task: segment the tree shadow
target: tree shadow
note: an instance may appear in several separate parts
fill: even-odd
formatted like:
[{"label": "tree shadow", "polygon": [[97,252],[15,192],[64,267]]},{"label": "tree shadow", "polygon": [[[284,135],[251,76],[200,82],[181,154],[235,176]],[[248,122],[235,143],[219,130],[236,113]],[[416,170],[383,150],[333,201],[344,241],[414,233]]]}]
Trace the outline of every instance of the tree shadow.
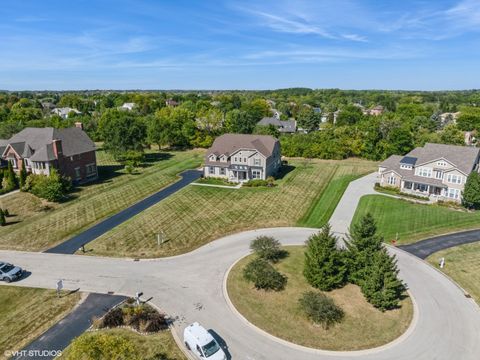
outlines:
[{"label": "tree shadow", "polygon": [[158,152],[154,153],[146,153],[144,156],[144,162],[141,166],[150,166],[153,164],[152,163],[171,159],[174,156],[170,153],[162,152]]},{"label": "tree shadow", "polygon": [[228,346],[221,336],[212,329],[209,329],[208,331],[217,342],[224,352],[228,360],[230,360],[232,357],[230,353],[229,354]]}]

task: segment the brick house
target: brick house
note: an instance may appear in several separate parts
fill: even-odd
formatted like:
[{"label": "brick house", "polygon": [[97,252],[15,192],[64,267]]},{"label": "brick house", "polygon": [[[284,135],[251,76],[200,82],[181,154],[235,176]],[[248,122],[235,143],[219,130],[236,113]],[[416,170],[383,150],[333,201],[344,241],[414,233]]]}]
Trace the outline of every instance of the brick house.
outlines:
[{"label": "brick house", "polygon": [[83,183],[98,179],[96,159],[95,146],[93,142],[83,130],[81,123],[75,123],[76,127],[63,129],[45,128],[26,128],[13,136],[8,140],[0,140],[0,153],[3,167],[7,161],[12,163],[14,170],[18,173],[24,164],[28,173],[49,175],[52,168],[57,169],[60,174],[71,178],[74,183]]}]

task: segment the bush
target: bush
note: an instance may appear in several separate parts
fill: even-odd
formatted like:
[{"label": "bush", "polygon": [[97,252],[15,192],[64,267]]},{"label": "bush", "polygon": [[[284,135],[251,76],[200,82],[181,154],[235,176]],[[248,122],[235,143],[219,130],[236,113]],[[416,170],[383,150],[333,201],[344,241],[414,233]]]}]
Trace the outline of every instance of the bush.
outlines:
[{"label": "bush", "polygon": [[124,325],[123,311],[120,307],[116,307],[108,312],[104,317],[101,323],[100,327],[112,328],[117,327]]},{"label": "bush", "polygon": [[0,226],[5,226],[6,224],[6,220],[5,215],[2,209],[0,209]]},{"label": "bush", "polygon": [[147,322],[144,327],[144,331],[149,333],[162,331],[168,329],[168,321],[165,315],[155,312],[151,314]]},{"label": "bush", "polygon": [[274,268],[270,263],[265,260],[261,259],[254,259],[244,268],[243,273],[244,278],[248,281],[253,282],[256,289],[272,290],[277,291],[283,290],[285,288],[287,281],[287,277],[283,275]]},{"label": "bush", "polygon": [[150,306],[145,304],[137,306],[133,299],[128,299],[124,305],[111,310],[104,317],[100,323],[99,328],[112,328],[124,325],[130,326],[136,330],[142,332],[157,332],[168,328],[168,320],[165,314],[158,313],[155,309]]},{"label": "bush", "polygon": [[60,176],[56,170],[52,169],[49,176],[43,175],[37,175],[33,174],[29,175],[25,184],[25,188],[30,190],[29,191],[37,196],[53,202],[59,202],[65,198],[67,193],[71,190],[71,183],[70,179]]},{"label": "bush", "polygon": [[75,339],[72,343],[66,357],[67,360],[89,359],[140,359],[142,358],[135,344],[127,338],[121,335],[102,333],[85,333],[85,334]]},{"label": "bush", "polygon": [[287,255],[287,252],[280,247],[280,242],[272,237],[264,236],[259,236],[250,243],[250,249],[252,250],[261,258],[268,261],[276,262]]},{"label": "bush", "polygon": [[303,294],[299,301],[300,306],[308,318],[314,322],[314,323],[322,325],[324,329],[327,329],[336,323],[341,322],[344,316],[344,312],[340,307],[336,305],[332,299],[321,293],[312,291],[308,291]]},{"label": "bush", "polygon": [[258,179],[254,179],[247,182],[243,183],[243,186],[246,187],[263,187],[268,185],[267,181],[266,180]]}]

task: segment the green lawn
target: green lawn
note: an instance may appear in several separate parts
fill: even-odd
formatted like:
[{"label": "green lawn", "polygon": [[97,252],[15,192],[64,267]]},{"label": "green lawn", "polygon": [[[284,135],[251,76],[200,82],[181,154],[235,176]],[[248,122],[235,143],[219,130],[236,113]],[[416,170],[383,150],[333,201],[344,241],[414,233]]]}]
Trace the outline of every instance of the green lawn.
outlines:
[{"label": "green lawn", "polygon": [[251,322],[271,334],[291,342],[305,346],[327,350],[357,350],[375,347],[388,343],[401,335],[409,327],[413,314],[413,307],[410,298],[403,299],[401,308],[382,313],[367,302],[358,287],[350,284],[341,289],[337,289],[326,293],[330,297],[344,310],[345,314],[343,321],[327,330],[313,324],[305,317],[298,305],[298,300],[304,292],[313,289],[306,281],[303,275],[304,253],[304,247],[296,246],[285,247],[289,252],[289,256],[274,267],[287,276],[288,280],[286,288],[280,292],[257,290],[243,278],[243,268],[254,255],[248,256],[235,265],[228,277],[227,289],[230,298],[237,310]]},{"label": "green lawn", "polygon": [[43,201],[28,193],[19,193],[0,199],[0,207],[8,209],[13,216],[8,218],[9,225],[0,229],[0,249],[7,249],[37,251],[44,250],[61,242],[115,213],[159,190],[177,179],[176,175],[186,169],[198,167],[202,163],[203,151],[168,152],[159,153],[147,152],[148,160],[145,166],[140,168],[133,174],[127,174],[121,165],[116,162],[110,155],[101,150],[97,152],[99,173],[103,179],[99,182],[79,187],[73,195],[73,199],[61,204],[54,204]]},{"label": "green lawn", "polygon": [[353,223],[363,214],[369,212],[376,218],[379,233],[384,236],[386,241],[390,241],[395,238],[398,232],[399,244],[406,244],[424,238],[435,235],[461,230],[476,228],[480,228],[480,212],[476,212],[472,213],[453,209],[437,205],[429,205],[417,204],[402,200],[380,195],[368,195],[361,198],[360,202],[352,222]]},{"label": "green lawn", "polygon": [[40,335],[65,316],[77,304],[80,299],[80,294],[76,293],[67,295],[67,292],[62,293],[62,297],[58,298],[55,291],[49,290],[8,286],[0,286],[0,317],[1,321],[0,330],[0,359],[5,359],[4,352],[7,351],[19,350],[25,346],[32,340]]},{"label": "green lawn", "polygon": [[[153,335],[141,335],[127,329],[111,329],[85,333],[80,336],[91,338],[103,333],[115,335],[119,336],[128,341],[133,343],[139,355],[139,359],[146,360],[186,360],[186,358],[176,344],[170,331],[166,330]],[[79,358],[70,354],[70,348],[66,348],[61,357],[70,360],[95,360],[87,356]]]},{"label": "green lawn", "polygon": [[[222,236],[243,230],[265,227],[284,226],[294,226],[309,211],[308,222],[302,222],[309,226],[319,226],[324,224],[327,219],[323,212],[332,212],[340,196],[336,192],[339,186],[327,186],[332,178],[341,179],[345,176],[349,179],[355,176],[373,171],[376,163],[355,159],[340,161],[331,161],[292,159],[290,163],[290,171],[276,181],[277,186],[270,188],[242,188],[238,190],[196,186],[189,186],[140,214],[89,244],[92,255],[143,257],[153,257],[166,256],[184,253]],[[159,247],[156,238],[158,233],[163,231],[168,241]],[[325,189],[329,189],[328,195],[321,196]],[[313,206],[315,211],[310,210]]]},{"label": "green lawn", "polygon": [[439,259],[444,257],[446,266],[442,270],[467,291],[480,306],[480,243],[474,243],[443,250],[432,255],[426,259],[438,269]]}]

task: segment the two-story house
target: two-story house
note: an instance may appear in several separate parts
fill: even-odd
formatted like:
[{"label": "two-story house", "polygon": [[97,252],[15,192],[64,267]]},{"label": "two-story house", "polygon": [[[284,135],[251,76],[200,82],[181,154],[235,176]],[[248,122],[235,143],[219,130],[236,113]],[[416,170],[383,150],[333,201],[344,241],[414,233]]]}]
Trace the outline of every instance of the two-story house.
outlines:
[{"label": "two-story house", "polygon": [[4,149],[0,154],[4,166],[7,161],[11,162],[15,171],[19,172],[24,165],[28,173],[49,175],[52,168],[57,169],[60,174],[71,178],[73,182],[82,183],[93,180],[98,178],[95,148],[95,144],[93,142],[83,130],[81,123],[76,123],[76,127],[63,129],[45,128],[26,128],[13,136],[8,140],[4,140],[0,141],[0,150]]},{"label": "two-story house", "polygon": [[253,179],[264,179],[275,174],[281,166],[281,154],[279,141],[272,136],[260,135],[230,134],[225,134],[215,139],[205,158],[204,177],[210,177],[223,178],[232,182],[244,182]]},{"label": "two-story house", "polygon": [[461,201],[465,183],[469,174],[474,171],[478,171],[480,152],[479,148],[428,143],[423,147],[416,148],[404,156],[393,155],[379,165],[379,181],[381,186],[398,187],[402,192],[411,193],[427,196],[434,200]]}]

